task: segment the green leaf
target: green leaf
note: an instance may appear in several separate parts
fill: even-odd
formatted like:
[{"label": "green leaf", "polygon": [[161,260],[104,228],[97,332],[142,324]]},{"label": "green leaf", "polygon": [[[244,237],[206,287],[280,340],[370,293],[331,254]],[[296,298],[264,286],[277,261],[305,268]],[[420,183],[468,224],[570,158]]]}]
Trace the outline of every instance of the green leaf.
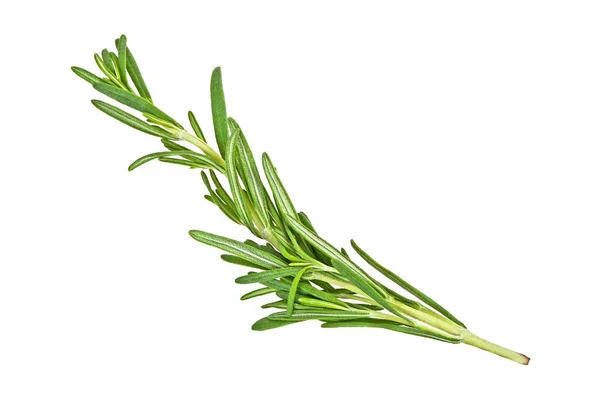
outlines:
[{"label": "green leaf", "polygon": [[285,214],[284,218],[288,224],[294,231],[305,239],[312,245],[316,248],[324,253],[330,258],[336,258],[341,260],[346,259],[337,249],[304,226],[292,216]]},{"label": "green leaf", "polygon": [[240,185],[236,168],[236,158],[235,156],[239,133],[239,129],[233,132],[227,144],[225,160],[226,164],[226,174],[230,184],[230,188],[237,213],[240,217],[242,223],[248,227],[253,233],[258,234],[251,217],[249,209],[248,209],[243,196],[242,189]]},{"label": "green leaf", "polygon": [[265,195],[266,197],[268,210],[273,222],[276,227],[284,227],[284,224],[279,212],[274,202],[266,188],[263,183],[263,187],[265,187]]},{"label": "green leaf", "polygon": [[144,98],[150,102],[152,102],[152,99],[144,80],[134,57],[129,48],[127,48],[127,55],[126,59],[127,63],[127,70],[140,96]]},{"label": "green leaf", "polygon": [[290,317],[293,313],[294,303],[296,295],[297,290],[303,275],[307,270],[310,266],[308,266],[299,270],[295,276],[289,290],[287,309],[287,313]]},{"label": "green leaf", "polygon": [[234,264],[247,267],[261,269],[265,269],[266,267],[256,264],[242,258],[238,257],[234,255],[226,254],[224,254],[220,256],[222,260],[232,264]]},{"label": "green leaf", "polygon": [[383,309],[382,307],[370,304],[358,303],[348,303],[349,306],[357,310],[379,311],[382,311]]},{"label": "green leaf", "polygon": [[281,254],[287,259],[292,262],[299,262],[301,263],[305,261],[300,258],[292,251],[293,247],[291,243],[276,229],[273,233],[278,241],[278,248]]},{"label": "green leaf", "polygon": [[[287,293],[282,291],[277,291],[276,294],[283,300],[280,300],[262,305],[261,308],[265,309],[270,308],[275,308],[283,310],[287,310]],[[314,311],[319,310],[319,311],[323,310],[325,311],[329,309],[322,309],[318,307],[313,307],[307,306],[297,303],[294,306],[294,310],[307,310]],[[314,301],[320,301],[319,299]],[[302,296],[298,298],[303,298]]]},{"label": "green leaf", "polygon": [[242,300],[246,300],[260,296],[268,294],[275,292],[275,290],[268,287],[264,287],[256,290],[254,290],[243,295],[240,299]]},{"label": "green leaf", "polygon": [[285,260],[284,256],[275,249],[272,245],[268,243],[265,245],[261,245],[249,239],[244,241],[244,243],[248,245],[263,251],[266,252],[270,253],[279,258],[283,260]]},{"label": "green leaf", "polygon": [[211,78],[210,90],[211,98],[211,106],[215,136],[219,151],[223,158],[226,154],[227,141],[229,136],[225,98],[223,89],[221,69],[220,67],[216,67],[213,71]]},{"label": "green leaf", "polygon": [[317,234],[317,233],[312,223],[308,217],[305,213],[301,211],[302,212],[298,212],[298,217],[301,223],[311,231],[315,234]]},{"label": "green leaf", "polygon": [[131,127],[143,132],[159,137],[167,139],[172,139],[176,137],[169,132],[159,127],[151,125],[128,113],[114,106],[99,100],[92,100],[92,104],[98,109],[121,122]]},{"label": "green leaf", "polygon": [[263,167],[268,182],[274,197],[277,206],[283,214],[287,214],[295,218],[296,214],[295,208],[292,203],[290,198],[277,173],[267,153],[263,153],[262,159],[263,161]]},{"label": "green leaf", "polygon": [[381,273],[387,278],[395,283],[425,303],[455,323],[465,328],[467,327],[446,309],[422,292],[404,280],[394,273],[377,262],[373,258],[357,245],[355,241],[351,239],[351,244],[355,251],[370,265]]},{"label": "green leaf", "polygon": [[266,245],[259,245],[259,247],[265,247],[263,248],[268,249],[270,249],[265,251],[269,251],[278,255],[280,255],[280,254],[277,250],[272,244],[268,243],[264,244]]},{"label": "green leaf", "polygon": [[102,58],[96,53],[94,56],[95,61],[100,70],[107,76],[109,80],[113,82],[115,84],[120,85],[120,81],[119,80],[114,73],[109,67],[107,67]]},{"label": "green leaf", "polygon": [[93,85],[102,81],[101,78],[86,70],[82,68],[74,66],[72,66],[71,69],[76,75]]},{"label": "green leaf", "polygon": [[172,164],[181,165],[192,168],[203,168],[207,167],[203,165],[189,160],[175,158],[169,157],[162,157],[158,158],[159,161]]},{"label": "green leaf", "polygon": [[269,268],[277,268],[287,266],[286,262],[269,253],[263,252],[238,241],[213,234],[197,230],[191,230],[189,233],[194,239],[205,244],[213,246],[259,265],[263,265]]},{"label": "green leaf", "polygon": [[93,85],[96,90],[119,102],[136,110],[149,113],[157,117],[170,122],[178,128],[182,128],[177,122],[161,110],[156,107],[147,100],[123,89],[103,83],[97,83]]},{"label": "green leaf", "polygon": [[145,155],[137,159],[129,165],[128,170],[128,171],[132,171],[139,167],[140,166],[160,157],[172,156],[173,152],[169,151],[167,152],[158,152]]},{"label": "green leaf", "polygon": [[263,185],[252,153],[245,137],[241,129],[233,119],[229,119],[233,125],[232,129],[239,129],[239,143],[237,147],[238,149],[239,157],[241,161],[242,171],[246,178],[247,184],[246,188],[248,189],[252,202],[256,209],[264,226],[267,228],[271,227],[265,190]]},{"label": "green leaf", "polygon": [[146,112],[142,112],[142,115],[146,118],[148,122],[166,128],[167,130],[171,130],[175,128],[173,124],[169,121],[159,118],[152,114]]},{"label": "green leaf", "polygon": [[117,46],[118,66],[119,77],[121,81],[125,87],[129,88],[128,84],[127,73],[127,40],[124,34],[120,36],[117,42]]},{"label": "green leaf", "polygon": [[188,118],[192,128],[197,137],[203,141],[203,142],[207,142],[206,141],[205,137],[197,121],[195,116],[192,111],[188,111]]},{"label": "green leaf", "polygon": [[[118,71],[118,58],[116,54],[114,52],[110,52],[109,55],[112,62],[113,72],[114,70],[116,74],[119,79],[120,79],[120,75]],[[115,69],[116,67],[117,69]]]},{"label": "green leaf", "polygon": [[402,314],[383,296],[364,278],[356,273],[352,266],[348,262],[334,258],[332,261],[333,267],[343,276],[347,278],[355,285],[361,289],[365,294],[371,298],[378,304],[405,321],[407,325],[414,325],[413,321]]},{"label": "green leaf", "polygon": [[[183,150],[181,151],[175,151],[159,152],[148,154],[137,159],[129,166],[128,170],[132,171],[138,167],[152,160],[168,158],[174,156],[186,156],[191,164],[197,166],[218,168],[219,166],[210,157],[188,150]],[[188,163],[177,163],[182,164],[188,165]]]},{"label": "green leaf", "polygon": [[275,293],[277,296],[286,302],[282,308],[284,310],[288,309],[287,308],[287,302],[289,293],[286,291],[278,289]]},{"label": "green leaf", "polygon": [[183,146],[178,144],[171,140],[167,139],[161,139],[162,144],[168,149],[172,151],[177,151],[194,153],[193,151]]},{"label": "green leaf", "polygon": [[333,293],[331,292],[336,292],[335,288],[325,281],[317,280],[311,280],[311,282],[312,282],[320,287],[326,292]]},{"label": "green leaf", "polygon": [[252,326],[252,330],[259,331],[263,331],[277,328],[297,323],[305,320],[274,321],[268,317],[265,317],[255,322]]},{"label": "green leaf", "polygon": [[286,303],[287,302],[284,299],[280,300],[264,304],[260,307],[264,309],[270,308],[274,308],[281,309],[285,310],[287,306]]},{"label": "green leaf", "polygon": [[115,68],[111,57],[109,52],[106,48],[102,50],[101,54],[102,60],[107,68],[114,74],[116,74]]},{"label": "green leaf", "polygon": [[285,226],[285,230],[290,241],[293,247],[294,252],[304,261],[313,261],[316,257],[313,251],[312,246],[306,242],[304,238],[300,236],[296,236],[291,232],[287,226]]},{"label": "green leaf", "polygon": [[337,311],[333,310],[329,311],[325,310],[304,310],[295,312],[291,315],[285,312],[278,312],[270,314],[267,318],[277,321],[302,320],[316,320],[327,321],[338,320],[336,321],[358,319],[368,317],[370,313],[363,311]]},{"label": "green leaf", "polygon": [[[299,282],[296,293],[300,293],[305,295],[310,296],[339,305],[344,306],[348,305],[333,295],[318,289],[308,283],[304,282]],[[265,285],[275,289],[287,292],[290,290],[292,283],[288,278],[283,278],[279,280],[268,281],[264,283]]]},{"label": "green leaf", "polygon": [[427,331],[402,325],[394,322],[385,320],[370,319],[364,318],[366,319],[360,319],[341,321],[327,321],[320,326],[323,328],[336,328],[359,327],[381,328],[418,336],[455,344],[460,343],[460,339],[453,339]]},{"label": "green leaf", "polygon": [[249,273],[246,275],[236,278],[235,283],[242,284],[263,283],[269,281],[279,278],[293,276],[297,274],[301,269],[298,267],[285,267],[283,268],[273,269],[260,272],[256,273]]},{"label": "green leaf", "polygon": [[324,291],[320,290],[313,286],[308,283],[300,282],[298,289],[304,293],[320,299],[326,301],[339,305],[347,307],[347,304],[339,299],[335,296]]},{"label": "green leaf", "polygon": [[284,282],[282,277],[282,279],[277,280],[263,281],[263,284],[277,291],[283,291],[287,293],[289,292],[289,287],[290,289],[291,283],[289,282]]},{"label": "green leaf", "polygon": [[346,310],[346,307],[328,302],[312,298],[304,297],[299,297],[298,299],[299,303],[305,306],[316,308],[332,309],[337,310]]}]

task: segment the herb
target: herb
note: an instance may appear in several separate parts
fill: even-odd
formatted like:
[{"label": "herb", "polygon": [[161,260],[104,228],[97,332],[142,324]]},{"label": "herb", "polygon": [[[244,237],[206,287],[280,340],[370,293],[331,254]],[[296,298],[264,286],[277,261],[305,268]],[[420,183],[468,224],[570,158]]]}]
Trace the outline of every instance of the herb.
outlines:
[{"label": "herb", "polygon": [[236,279],[239,284],[255,284],[258,288],[242,296],[243,300],[265,295],[275,294],[277,300],[262,306],[279,310],[257,321],[251,329],[262,331],[310,320],[322,321],[322,328],[359,327],[381,328],[451,343],[466,343],[522,364],[528,364],[528,357],[482,339],[471,333],[462,322],[431,298],[377,262],[352,240],[351,246],[365,262],[413,297],[408,297],[383,285],[356,264],[343,249],[336,248],[318,235],[305,213],[297,211],[270,158],[265,152],[261,158],[266,181],[261,178],[255,159],[244,134],[237,122],[227,115],[220,67],[213,70],[210,87],[212,114],[217,150],[210,147],[193,113],[187,113],[193,134],[155,105],[124,35],[116,40],[117,54],[104,50],[94,58],[104,77],[99,77],[81,68],[72,67],[73,72],[91,84],[99,92],[139,113],[133,114],[103,101],[93,100],[93,105],[106,114],[135,129],[160,138],[165,150],[149,154],[134,161],[129,167],[130,171],[150,161],[155,160],[202,170],[201,175],[208,193],[205,197],[235,223],[246,226],[255,237],[265,241],[262,245],[250,240],[242,242],[198,230],[189,231],[193,239],[223,250],[222,260],[230,263],[251,268],[250,272]]}]

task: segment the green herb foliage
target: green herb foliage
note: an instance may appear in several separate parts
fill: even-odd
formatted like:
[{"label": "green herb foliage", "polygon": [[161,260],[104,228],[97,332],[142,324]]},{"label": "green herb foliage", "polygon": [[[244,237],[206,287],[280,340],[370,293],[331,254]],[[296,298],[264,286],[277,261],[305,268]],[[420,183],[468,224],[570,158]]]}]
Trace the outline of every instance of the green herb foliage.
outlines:
[{"label": "green herb foliage", "polygon": [[[155,105],[124,34],[116,40],[116,53],[105,49],[93,57],[100,70],[100,76],[76,66],[71,70],[105,96],[124,106],[120,108],[103,101],[93,100],[93,105],[107,115],[135,129],[160,138],[166,150],[144,155],[128,166],[131,171],[153,160],[184,166],[193,169],[203,169],[201,176],[207,191],[206,198],[234,222],[247,227],[260,243],[250,240],[240,241],[198,230],[190,230],[189,235],[197,241],[223,250],[222,260],[252,270],[237,278],[235,282],[260,287],[243,295],[242,300],[273,294],[280,298],[262,307],[277,310],[254,323],[252,329],[262,331],[307,321],[321,321],[324,328],[366,327],[379,328],[451,343],[467,343],[521,363],[527,363],[526,357],[476,337],[451,313],[425,294],[374,260],[353,241],[352,246],[359,256],[401,289],[395,290],[381,283],[353,261],[345,250],[334,246],[320,236],[305,213],[298,212],[273,163],[265,152],[262,157],[263,180],[245,135],[237,122],[227,114],[221,69],[214,69],[210,83],[210,92],[213,126],[217,149],[211,148],[194,114],[188,111],[191,132]],[[220,178],[225,178],[229,184],[221,184]],[[412,297],[401,294],[402,290]]]}]

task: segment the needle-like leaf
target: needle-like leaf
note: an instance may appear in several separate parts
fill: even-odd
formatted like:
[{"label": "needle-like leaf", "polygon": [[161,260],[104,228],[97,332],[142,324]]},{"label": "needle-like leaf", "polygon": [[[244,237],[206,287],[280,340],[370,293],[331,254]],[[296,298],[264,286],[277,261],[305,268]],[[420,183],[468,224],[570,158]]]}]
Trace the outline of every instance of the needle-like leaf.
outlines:
[{"label": "needle-like leaf", "polygon": [[161,110],[145,99],[123,89],[103,83],[97,83],[93,85],[96,90],[115,100],[140,112],[146,112],[171,123],[177,127],[181,128],[181,126],[173,119]]},{"label": "needle-like leaf", "polygon": [[253,268],[261,269],[265,269],[269,268],[263,265],[259,265],[246,260],[237,256],[229,254],[224,254],[220,256],[222,260],[232,264],[248,267]]},{"label": "needle-like leaf", "polygon": [[241,300],[246,300],[260,296],[272,293],[276,292],[275,291],[275,290],[268,287],[264,287],[256,290],[254,290],[243,295],[240,299]]},{"label": "needle-like leaf", "polygon": [[125,87],[129,88],[128,84],[127,71],[127,40],[125,35],[121,35],[117,42],[118,51],[117,55],[118,59],[118,69],[119,77],[121,81]]},{"label": "needle-like leaf", "polygon": [[188,118],[191,126],[193,130],[197,137],[201,139],[203,142],[207,142],[206,141],[205,137],[197,121],[195,116],[192,111],[188,111]]},{"label": "needle-like leaf", "polygon": [[369,317],[369,312],[359,311],[339,311],[333,310],[329,311],[325,310],[304,310],[295,312],[291,316],[286,312],[279,312],[273,313],[268,316],[269,319],[277,321],[289,321],[289,319],[296,320],[309,320],[311,319],[325,321],[332,321],[334,320],[339,321],[357,319]]},{"label": "needle-like leaf", "polygon": [[173,134],[159,127],[147,123],[121,109],[99,100],[92,100],[92,104],[98,109],[121,122],[131,127],[143,132],[166,139],[172,139],[176,137]]},{"label": "needle-like leaf", "polygon": [[220,166],[207,156],[190,151],[182,150],[184,151],[172,151],[152,153],[141,157],[136,160],[129,166],[128,170],[132,171],[138,167],[154,159],[162,159],[175,156],[185,156],[190,162],[195,164],[200,167],[220,169]]},{"label": "needle-like leaf", "polygon": [[[296,294],[302,294],[313,297],[339,305],[344,306],[348,305],[334,295],[320,290],[306,282],[300,282],[297,287]],[[265,282],[264,284],[272,288],[289,293],[292,283],[288,278],[281,278],[280,280],[276,280]]]},{"label": "needle-like leaf", "polygon": [[112,83],[116,85],[120,85],[120,82],[113,70],[107,66],[100,55],[96,54],[95,53],[94,58],[96,63],[99,68],[108,78]]},{"label": "needle-like leaf", "polygon": [[226,155],[227,142],[229,134],[226,107],[222,81],[221,68],[217,67],[213,71],[211,79],[210,91],[211,97],[211,105],[213,120],[214,130],[218,148],[222,156]]},{"label": "needle-like leaf", "polygon": [[233,126],[232,129],[239,130],[238,136],[239,140],[237,147],[242,170],[252,202],[261,219],[262,225],[269,229],[271,227],[265,190],[260,178],[258,170],[255,163],[254,158],[243,133],[235,121],[230,118],[230,122]]},{"label": "needle-like leaf", "polygon": [[275,321],[269,318],[270,317],[265,317],[255,322],[252,326],[252,330],[259,331],[263,331],[282,327],[284,326],[293,324],[304,321],[304,319],[295,319],[281,320]]},{"label": "needle-like leaf", "polygon": [[226,173],[230,184],[230,188],[237,213],[244,224],[255,233],[255,229],[249,209],[244,197],[239,181],[236,166],[236,152],[238,139],[240,130],[238,129],[233,132],[227,143],[227,152],[225,160],[226,166]]},{"label": "needle-like leaf", "polygon": [[71,69],[73,72],[81,78],[93,85],[102,81],[101,78],[86,70],[72,65]]},{"label": "needle-like leaf", "polygon": [[298,267],[283,267],[285,268],[271,269],[260,272],[254,273],[250,273],[246,275],[236,278],[235,283],[242,284],[263,283],[269,281],[279,278],[287,277],[296,275],[301,269]]},{"label": "needle-like leaf", "polygon": [[171,157],[161,157],[157,159],[162,162],[167,163],[186,166],[192,169],[201,168],[206,168],[206,167],[200,164],[193,161],[182,159],[175,158]]},{"label": "needle-like leaf", "polygon": [[293,313],[294,303],[296,295],[297,290],[303,275],[309,267],[308,266],[299,270],[295,276],[291,285],[288,296],[287,313],[290,317]]},{"label": "needle-like leaf", "polygon": [[108,50],[106,49],[107,48],[103,49],[101,53],[102,61],[103,61],[105,66],[114,74],[116,74],[116,71],[114,66],[113,61]]},{"label": "needle-like leaf", "polygon": [[286,262],[269,253],[263,252],[238,241],[213,234],[197,230],[191,230],[189,233],[191,237],[198,241],[221,249],[222,250],[238,256],[259,265],[264,265],[270,268],[277,268],[287,266]]},{"label": "needle-like leaf", "polygon": [[[347,308],[343,306],[325,301],[320,300],[312,298],[304,297],[299,297],[298,299],[299,303],[305,306],[316,308],[330,309],[339,310],[346,310]],[[288,314],[290,314],[289,312],[288,310]]]},{"label": "needle-like leaf", "polygon": [[261,245],[253,241],[248,239],[249,240],[244,241],[244,243],[250,246],[260,250],[264,252],[270,253],[277,257],[281,259],[285,259],[283,255],[275,249],[274,250],[273,246],[268,243],[265,245]]},{"label": "needle-like leaf", "polygon": [[136,61],[134,57],[129,48],[127,48],[127,55],[126,59],[127,65],[127,71],[133,82],[140,96],[144,98],[150,102],[152,102],[152,98],[140,71]]},{"label": "needle-like leaf", "polygon": [[267,153],[263,153],[263,166],[267,180],[272,191],[277,206],[282,213],[293,217],[296,216],[295,208],[286,190],[281,182],[274,166]]}]

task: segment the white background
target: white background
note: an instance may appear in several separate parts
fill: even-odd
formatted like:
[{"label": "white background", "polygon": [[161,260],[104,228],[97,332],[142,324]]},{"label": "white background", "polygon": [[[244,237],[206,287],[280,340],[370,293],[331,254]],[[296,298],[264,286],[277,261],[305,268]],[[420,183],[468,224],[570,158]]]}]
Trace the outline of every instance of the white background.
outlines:
[{"label": "white background", "polygon": [[[0,163],[0,410],[12,410],[447,409],[467,410],[598,409],[598,326],[600,127],[600,14],[596,2],[560,1],[446,2],[171,2],[13,2],[3,5],[0,20],[1,47],[2,159]],[[197,172],[156,162],[128,174],[127,165],[140,155],[160,150],[159,140],[123,126],[96,110],[88,101],[99,96],[68,69],[72,64],[94,70],[93,53],[110,46],[125,32],[157,105],[181,120],[193,108],[208,135],[211,129],[208,85],[212,67],[222,65],[229,112],[240,122],[256,154],[268,150],[297,205],[309,214],[323,236],[340,247],[352,237],[377,258],[448,307],[477,334],[531,356],[531,365],[524,367],[465,345],[456,346],[380,330],[358,329],[322,330],[313,322],[261,333],[250,331],[250,325],[266,313],[258,307],[269,299],[240,302],[238,296],[250,290],[232,281],[245,270],[221,262],[219,252],[191,240],[188,229],[201,229],[243,240],[249,236],[203,199],[204,189]]]}]

